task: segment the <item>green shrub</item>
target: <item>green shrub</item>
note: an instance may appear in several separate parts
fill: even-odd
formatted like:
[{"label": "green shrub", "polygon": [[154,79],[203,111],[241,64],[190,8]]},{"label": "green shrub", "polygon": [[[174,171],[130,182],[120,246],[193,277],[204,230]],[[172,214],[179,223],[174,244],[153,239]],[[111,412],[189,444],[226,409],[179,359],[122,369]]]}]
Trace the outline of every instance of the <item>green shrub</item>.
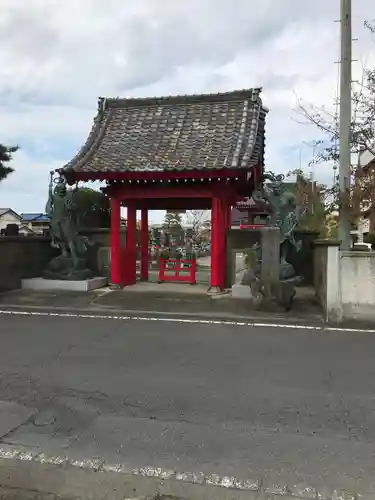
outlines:
[{"label": "green shrub", "polygon": [[167,248],[163,248],[165,249],[160,250],[159,254],[159,258],[168,259],[169,257],[169,249]]}]

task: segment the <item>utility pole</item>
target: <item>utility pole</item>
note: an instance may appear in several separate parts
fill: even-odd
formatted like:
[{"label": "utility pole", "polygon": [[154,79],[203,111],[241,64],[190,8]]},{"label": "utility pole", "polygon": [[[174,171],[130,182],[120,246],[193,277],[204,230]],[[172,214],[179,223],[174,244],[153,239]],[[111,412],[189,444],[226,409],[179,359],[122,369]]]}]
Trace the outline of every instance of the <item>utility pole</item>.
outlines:
[{"label": "utility pole", "polygon": [[340,145],[339,156],[339,176],[340,198],[339,221],[339,237],[341,241],[341,250],[347,250],[350,248],[350,231],[351,227],[350,222],[351,211],[350,194],[350,177],[351,155],[351,102],[352,96],[351,92],[352,74],[352,11],[351,0],[341,0],[340,25],[341,54],[340,61],[340,109],[339,132]]}]

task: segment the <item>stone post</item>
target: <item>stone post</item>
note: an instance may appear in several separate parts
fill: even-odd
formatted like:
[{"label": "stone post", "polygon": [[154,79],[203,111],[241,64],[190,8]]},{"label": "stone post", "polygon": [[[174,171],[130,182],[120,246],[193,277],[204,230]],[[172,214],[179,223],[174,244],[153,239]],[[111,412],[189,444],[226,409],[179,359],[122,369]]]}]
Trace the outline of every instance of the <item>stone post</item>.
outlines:
[{"label": "stone post", "polygon": [[264,287],[265,295],[269,298],[272,296],[271,291],[273,285],[279,283],[280,263],[280,230],[276,227],[268,227],[266,226],[260,229],[261,237],[262,258],[261,269],[261,281]]},{"label": "stone post", "polygon": [[340,241],[328,240],[316,240],[314,243],[314,284],[316,297],[323,310],[325,321],[340,322],[342,318],[341,289],[340,276],[340,253],[339,249],[340,245]]}]

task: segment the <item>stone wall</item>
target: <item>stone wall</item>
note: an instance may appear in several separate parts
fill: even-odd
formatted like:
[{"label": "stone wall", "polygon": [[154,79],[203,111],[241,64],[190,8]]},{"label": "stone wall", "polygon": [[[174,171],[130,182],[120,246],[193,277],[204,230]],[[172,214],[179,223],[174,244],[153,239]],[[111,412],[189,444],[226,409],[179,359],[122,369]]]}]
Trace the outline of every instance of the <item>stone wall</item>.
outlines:
[{"label": "stone wall", "polygon": [[243,229],[230,229],[227,231],[226,242],[226,282],[225,287],[230,288],[236,281],[236,270],[234,253],[246,250],[252,247],[255,243],[260,242],[261,234],[259,230]]},{"label": "stone wall", "polygon": [[52,258],[57,255],[57,251],[50,246],[49,238],[41,236],[18,236],[0,236],[0,292],[4,292],[13,289],[20,288],[22,278],[31,278],[40,276],[43,269]]},{"label": "stone wall", "polygon": [[[301,248],[299,252],[293,251],[290,252],[287,259],[293,266],[297,275],[303,276],[304,279],[302,284],[305,286],[312,286],[314,281],[314,243],[318,236],[318,232],[297,229],[294,234],[297,241],[301,241]],[[232,268],[233,258],[233,251],[245,250],[251,248],[253,244],[260,241],[260,230],[256,229],[231,229],[227,231],[226,247],[227,249],[227,260],[226,264],[227,272],[227,281],[226,286],[230,287],[235,281]]]},{"label": "stone wall", "polygon": [[[43,270],[49,261],[54,257],[58,255],[58,250],[51,247],[50,242],[50,238],[45,236],[0,236],[0,293],[14,289],[20,288],[22,278],[31,278],[41,276]],[[88,252],[88,259],[90,268],[97,274],[101,275],[101,260],[99,254],[102,247],[110,248],[110,229],[92,229],[82,230],[82,234],[88,236],[93,243]],[[125,245],[125,231],[123,231],[123,242]]]},{"label": "stone wall", "polygon": [[302,284],[304,286],[312,286],[314,281],[314,242],[318,239],[319,233],[315,231],[295,229],[294,234],[296,241],[301,241],[301,247],[299,252],[291,251],[288,256],[288,260],[293,266],[297,275],[303,276],[304,280]]}]

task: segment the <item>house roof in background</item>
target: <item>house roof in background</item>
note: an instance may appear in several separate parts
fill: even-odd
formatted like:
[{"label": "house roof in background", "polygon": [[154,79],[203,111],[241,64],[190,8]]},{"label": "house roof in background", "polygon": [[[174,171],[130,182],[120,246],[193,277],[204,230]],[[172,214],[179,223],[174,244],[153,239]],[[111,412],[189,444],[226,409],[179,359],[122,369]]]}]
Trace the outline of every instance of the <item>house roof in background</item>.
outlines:
[{"label": "house roof in background", "polygon": [[[374,162],[375,158],[375,155],[370,151],[366,149],[367,150],[360,151],[358,158],[358,162],[360,167],[365,167],[371,163]],[[375,143],[374,145],[374,150],[375,148]]]},{"label": "house roof in background", "polygon": [[265,119],[268,111],[262,104],[260,88],[224,93],[146,98],[100,98],[98,111],[92,129],[86,142],[74,158],[62,168],[67,171],[92,173],[140,171],[144,172],[167,171],[202,170],[240,168],[249,169],[259,164],[263,165],[265,137]]},{"label": "house roof in background", "polygon": [[50,219],[49,218],[46,214],[42,213],[21,213],[20,216],[23,221],[32,222],[49,222]]},{"label": "house roof in background", "polygon": [[17,218],[21,219],[20,215],[12,209],[8,207],[9,208],[0,208],[0,216],[2,216],[9,212],[12,212]]}]

